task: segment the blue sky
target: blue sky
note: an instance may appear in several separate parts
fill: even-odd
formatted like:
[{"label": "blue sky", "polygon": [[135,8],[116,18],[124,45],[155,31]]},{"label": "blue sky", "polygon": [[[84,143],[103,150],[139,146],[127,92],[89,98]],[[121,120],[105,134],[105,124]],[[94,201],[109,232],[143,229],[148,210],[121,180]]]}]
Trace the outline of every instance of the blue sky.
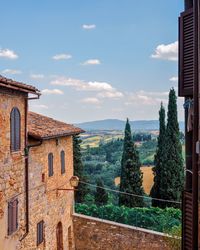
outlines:
[{"label": "blue sky", "polygon": [[[79,122],[110,118],[124,119],[128,117],[132,120],[145,119],[158,119],[158,112],[161,100],[167,107],[167,93],[171,87],[177,88],[177,46],[178,26],[177,22],[179,13],[183,10],[183,0],[145,0],[141,1],[131,0],[58,0],[43,0],[21,1],[1,0],[1,17],[0,28],[1,32],[0,43],[0,74],[36,86],[43,92],[39,101],[31,101],[30,108],[34,111],[68,122]],[[179,119],[183,120],[182,100],[178,99]]]}]

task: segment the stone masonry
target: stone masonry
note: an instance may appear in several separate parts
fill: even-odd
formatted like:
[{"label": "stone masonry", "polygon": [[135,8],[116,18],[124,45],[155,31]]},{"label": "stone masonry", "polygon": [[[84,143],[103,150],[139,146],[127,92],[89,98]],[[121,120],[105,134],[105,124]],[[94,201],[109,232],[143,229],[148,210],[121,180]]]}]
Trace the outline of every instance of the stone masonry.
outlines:
[{"label": "stone masonry", "polygon": [[152,231],[134,227],[95,218],[78,214],[74,214],[73,223],[74,221],[74,230],[76,250],[162,250],[169,250],[165,243],[163,234]]},{"label": "stone masonry", "polygon": [[[29,174],[29,185],[30,193],[29,191],[30,209],[30,233],[24,240],[20,249],[36,249],[57,250],[56,233],[56,228],[58,223],[61,222],[63,227],[63,234],[64,250],[70,249],[68,244],[70,236],[67,231],[71,231],[71,235],[73,235],[72,215],[73,207],[73,191],[57,191],[58,188],[66,188],[70,189],[69,179],[73,174],[73,159],[72,140],[72,136],[62,138],[43,141],[41,145],[30,149],[29,158],[30,159],[29,163],[30,167]],[[37,223],[42,220],[44,221],[45,233],[45,241],[40,245],[36,247]],[[53,152],[54,158],[54,174],[52,177],[48,177],[48,154]],[[61,175],[60,153],[62,149],[65,151],[65,158],[66,162],[65,166],[66,172]],[[34,144],[34,142],[30,140],[29,144]],[[75,248],[73,243],[71,249]]]},{"label": "stone masonry", "polygon": [[[21,150],[13,153],[10,150],[10,113],[13,107],[17,107],[20,111],[21,117],[21,123],[25,125],[25,99],[27,95],[19,92],[14,91],[10,91],[2,88],[0,92],[0,155],[0,250],[9,250],[16,249],[18,243],[18,239],[23,235],[25,227],[24,214],[25,216],[25,204],[23,192],[24,192],[24,161],[25,133],[25,128],[23,125],[21,128]],[[18,216],[19,230],[12,235],[8,237],[7,234],[7,211],[8,201],[18,194],[22,194],[18,196],[19,205]]]},{"label": "stone masonry", "polygon": [[[73,175],[73,135],[78,134],[83,131],[71,125],[31,112],[28,117],[27,103],[28,93],[39,96],[39,92],[35,87],[18,82],[0,76],[0,176],[0,250],[72,250],[75,248],[74,243],[72,218],[74,194],[70,183],[70,179]],[[20,149],[15,152],[11,151],[11,136],[10,116],[11,112],[14,107],[18,109],[20,114]],[[9,217],[15,224],[14,229],[8,236],[8,203],[16,197],[18,201],[17,210],[13,209],[13,214]],[[37,241],[37,224],[42,221],[44,222],[43,235],[44,240],[38,246]],[[53,175],[49,177],[48,164],[48,154],[53,153]],[[65,172],[61,174],[61,151],[65,151]],[[26,203],[26,180],[28,180],[28,203]],[[28,165],[28,179],[24,171]],[[26,121],[28,121],[28,130],[26,130]],[[28,213],[29,217],[28,224],[26,222]],[[30,230],[27,232],[27,224]],[[71,189],[69,190],[57,190],[62,189]],[[17,132],[13,132],[15,137]],[[26,210],[27,204],[29,212]],[[12,228],[12,223],[9,227]]]}]

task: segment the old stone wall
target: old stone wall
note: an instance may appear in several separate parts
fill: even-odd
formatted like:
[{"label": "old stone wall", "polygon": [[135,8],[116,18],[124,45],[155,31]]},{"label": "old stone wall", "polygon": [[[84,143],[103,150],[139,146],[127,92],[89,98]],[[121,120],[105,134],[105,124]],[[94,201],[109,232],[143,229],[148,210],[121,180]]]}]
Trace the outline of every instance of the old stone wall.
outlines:
[{"label": "old stone wall", "polygon": [[[73,157],[72,136],[71,136],[43,141],[41,146],[38,146],[30,149],[29,156],[29,202],[30,214],[29,212],[30,220],[30,233],[23,241],[20,249],[38,249],[57,250],[57,238],[56,229],[59,222],[62,222],[63,232],[63,240],[64,250],[69,250],[74,249],[72,217],[73,205],[73,191],[57,191],[58,188],[71,188],[69,181],[73,173]],[[37,247],[37,223],[42,220],[44,221],[45,235],[45,241]],[[48,175],[48,153],[53,153],[54,161],[54,174],[50,178]],[[63,149],[65,152],[65,173],[61,175],[61,166],[60,153]],[[72,244],[71,249],[69,246],[69,240]],[[36,142],[30,141],[29,143],[33,144]]]},{"label": "old stone wall", "polygon": [[[24,188],[24,161],[25,133],[25,99],[26,95],[20,93],[20,92],[5,90],[2,87],[0,90],[0,250],[11,250],[16,249],[17,245],[19,245],[19,239],[23,235],[25,226],[25,211]],[[17,152],[10,152],[10,114],[13,107],[17,107],[19,109],[21,116],[21,149]],[[8,214],[8,203],[13,197],[17,197],[19,202],[18,205],[19,208],[18,213],[18,230],[14,233],[8,237],[7,212]]]},{"label": "old stone wall", "polygon": [[73,219],[76,250],[139,250],[169,250],[165,243],[163,234],[148,230],[138,228],[121,224],[94,218],[92,217],[76,214],[74,214]]}]

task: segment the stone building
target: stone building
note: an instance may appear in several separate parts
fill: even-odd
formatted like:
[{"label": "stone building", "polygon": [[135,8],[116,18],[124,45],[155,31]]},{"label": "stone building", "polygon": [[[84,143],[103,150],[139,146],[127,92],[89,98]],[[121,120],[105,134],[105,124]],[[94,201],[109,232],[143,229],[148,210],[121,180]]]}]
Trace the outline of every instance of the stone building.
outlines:
[{"label": "stone building", "polygon": [[70,183],[70,179],[73,175],[73,151],[72,136],[81,133],[82,130],[71,125],[28,111],[28,99],[39,99],[40,92],[34,87],[17,82],[0,76],[0,180],[0,250],[29,249],[47,249],[51,250],[58,249],[63,250],[74,249],[73,228],[72,222],[73,200],[73,192]]}]

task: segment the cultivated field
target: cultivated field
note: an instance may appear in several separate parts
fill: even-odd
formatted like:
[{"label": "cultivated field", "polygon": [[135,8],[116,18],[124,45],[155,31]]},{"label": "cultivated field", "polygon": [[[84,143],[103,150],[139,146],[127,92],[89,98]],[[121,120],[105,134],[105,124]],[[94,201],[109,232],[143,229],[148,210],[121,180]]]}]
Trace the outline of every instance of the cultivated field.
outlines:
[{"label": "cultivated field", "polygon": [[[153,184],[153,178],[154,178],[152,170],[152,166],[143,166],[142,165],[141,170],[143,174],[143,186],[145,193],[149,195]],[[116,177],[115,180],[115,184],[116,186],[120,184],[120,177]]]}]

